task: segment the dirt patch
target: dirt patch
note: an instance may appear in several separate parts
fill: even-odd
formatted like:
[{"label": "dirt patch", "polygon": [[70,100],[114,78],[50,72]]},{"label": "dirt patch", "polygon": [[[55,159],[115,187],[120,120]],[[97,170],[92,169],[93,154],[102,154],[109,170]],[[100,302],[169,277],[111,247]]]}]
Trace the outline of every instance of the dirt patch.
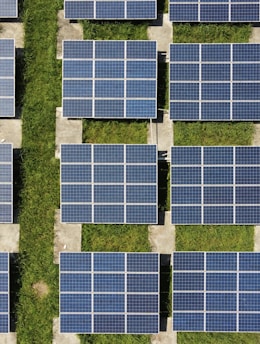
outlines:
[{"label": "dirt patch", "polygon": [[47,296],[49,292],[49,288],[47,284],[45,282],[41,281],[38,282],[33,284],[32,287],[37,297],[39,297],[41,299]]}]

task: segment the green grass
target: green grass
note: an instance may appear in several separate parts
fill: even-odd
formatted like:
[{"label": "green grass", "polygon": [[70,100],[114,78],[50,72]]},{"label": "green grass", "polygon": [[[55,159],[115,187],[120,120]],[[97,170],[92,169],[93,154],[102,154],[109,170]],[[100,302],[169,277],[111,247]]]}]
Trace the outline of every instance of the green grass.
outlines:
[{"label": "green grass", "polygon": [[120,335],[111,335],[113,334],[108,335],[104,335],[100,334],[101,335],[82,335],[80,336],[81,342],[81,344],[150,344],[150,336],[140,335],[124,335],[126,334]]},{"label": "green grass", "polygon": [[178,343],[185,344],[183,343],[196,344],[235,344],[233,343],[240,344],[259,344],[260,342],[260,336],[257,334],[241,333],[237,334],[227,333],[178,333]]},{"label": "green grass", "polygon": [[147,143],[147,136],[148,130],[147,125],[147,121],[139,121],[131,120],[133,121],[123,120],[119,121],[115,120],[83,120],[83,142],[92,143],[118,143],[133,144],[131,143],[143,144]]},{"label": "green grass", "polygon": [[231,24],[173,24],[173,42],[176,43],[244,43],[248,42],[251,32],[251,25],[247,24],[237,24],[239,25]]},{"label": "green grass", "polygon": [[[53,334],[52,329],[54,316],[58,316],[58,267],[53,264],[53,242],[54,210],[59,207],[59,163],[54,159],[55,145],[55,109],[61,102],[60,64],[56,60],[56,50],[57,10],[62,7],[61,1],[49,0],[25,0],[23,21],[25,29],[25,65],[24,78],[25,84],[22,115],[23,124],[22,131],[22,185],[20,209],[20,258],[21,288],[19,294],[19,302],[17,306],[17,343],[22,344],[45,344],[52,343]],[[34,284],[40,281],[47,285],[48,293],[44,298],[34,291]]]}]

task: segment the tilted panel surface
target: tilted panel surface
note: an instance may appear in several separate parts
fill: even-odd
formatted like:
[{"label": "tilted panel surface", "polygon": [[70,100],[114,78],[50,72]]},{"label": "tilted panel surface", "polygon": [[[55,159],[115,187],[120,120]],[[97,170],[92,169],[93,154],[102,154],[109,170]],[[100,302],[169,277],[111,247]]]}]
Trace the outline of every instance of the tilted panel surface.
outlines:
[{"label": "tilted panel surface", "polygon": [[0,223],[13,223],[13,149],[12,144],[1,143],[0,146]]},{"label": "tilted panel surface", "polygon": [[0,0],[0,18],[14,18],[18,17],[18,0]]},{"label": "tilted panel surface", "polygon": [[212,332],[259,332],[260,330],[260,260],[260,254],[252,252],[173,252],[173,331]]},{"label": "tilted panel surface", "polygon": [[231,224],[244,225],[248,224],[255,225],[260,223],[260,147],[253,146],[221,147],[172,147],[171,154],[171,202],[172,224]]},{"label": "tilted panel surface", "polygon": [[124,333],[147,334],[158,333],[159,329],[159,255],[155,253],[60,253],[60,333]]},{"label": "tilted panel surface", "polygon": [[63,117],[76,118],[137,118],[144,119],[157,117],[157,54],[155,41],[63,41],[63,48]]},{"label": "tilted panel surface", "polygon": [[12,39],[0,39],[0,117],[15,117],[15,41]]},{"label": "tilted panel surface", "polygon": [[98,144],[75,144],[70,145],[63,144],[61,147],[61,221],[66,223],[120,223],[153,224],[157,223],[157,149],[156,145],[148,145]]},{"label": "tilted panel surface", "polygon": [[9,304],[9,254],[6,252],[1,252],[0,255],[0,333],[8,333],[10,329],[9,326],[9,319],[10,315]]},{"label": "tilted panel surface", "polygon": [[157,15],[157,1],[155,0],[97,0],[64,0],[65,18],[70,19],[85,19],[108,20],[116,20],[114,19],[123,20],[137,20],[152,19],[156,19]]},{"label": "tilted panel surface", "polygon": [[170,49],[170,119],[177,121],[260,121],[260,44],[171,44]]},{"label": "tilted panel surface", "polygon": [[213,0],[215,1],[205,0],[200,1],[194,0],[195,1],[189,0],[170,0],[169,5],[169,11],[170,21],[177,22],[233,22],[237,23],[242,22],[259,22],[260,14],[260,5],[259,0],[251,0],[247,1],[243,0]]}]

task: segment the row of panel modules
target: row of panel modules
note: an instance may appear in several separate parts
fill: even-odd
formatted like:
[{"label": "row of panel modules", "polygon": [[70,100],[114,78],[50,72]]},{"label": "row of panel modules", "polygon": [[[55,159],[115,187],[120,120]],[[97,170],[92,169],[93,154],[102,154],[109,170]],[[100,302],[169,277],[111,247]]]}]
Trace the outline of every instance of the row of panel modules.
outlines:
[{"label": "row of panel modules", "polygon": [[[172,22],[259,22],[260,14],[260,9],[259,0],[251,0],[247,1],[241,0],[214,0],[216,1],[204,0],[200,1],[196,0],[170,0],[169,5],[169,17]],[[144,20],[157,18],[157,0],[77,0],[64,0],[64,10],[66,19],[85,19],[108,20]],[[18,18],[18,0],[0,0],[0,18]]]},{"label": "row of panel modules", "polygon": [[[160,253],[132,253],[82,252],[78,253],[66,252],[60,252],[59,290],[59,301],[60,333],[86,333],[155,334],[162,330],[159,325],[164,322],[160,315],[160,307],[161,291],[165,290],[165,286],[160,285],[161,264]],[[260,332],[260,253],[252,252],[173,252],[172,257],[172,331],[213,332]],[[9,253],[0,253],[0,332],[5,333],[10,331],[10,274]]]},{"label": "row of panel modules", "polygon": [[[66,118],[125,119],[157,119],[158,54],[156,41],[63,41],[62,96],[62,116]],[[174,121],[260,121],[260,44],[251,44],[170,44],[169,73],[169,106],[170,118]],[[0,117],[15,117],[15,42],[11,39],[0,39]]]},{"label": "row of panel modules", "polygon": [[[127,224],[158,224],[158,151],[156,145],[136,144],[62,144],[60,148],[61,153],[60,162],[60,196],[61,222],[66,223]],[[219,224],[256,225],[260,224],[260,147],[256,146],[192,147],[176,146],[171,148],[170,168],[171,182],[171,224]],[[13,149],[12,144],[2,143],[0,147],[0,223],[9,223],[13,222]]]}]

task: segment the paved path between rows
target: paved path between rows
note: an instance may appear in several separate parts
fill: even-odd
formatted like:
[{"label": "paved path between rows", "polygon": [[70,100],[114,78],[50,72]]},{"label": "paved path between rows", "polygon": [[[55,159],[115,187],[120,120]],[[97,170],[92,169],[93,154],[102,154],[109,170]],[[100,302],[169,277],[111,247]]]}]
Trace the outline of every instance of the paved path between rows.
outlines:
[{"label": "paved path between rows", "polygon": [[59,328],[59,318],[54,318],[53,323],[53,339],[52,344],[80,344],[80,340],[78,336],[75,334],[69,334],[71,333],[65,334],[61,334]]},{"label": "paved path between rows", "polygon": [[57,17],[58,23],[57,44],[57,59],[62,59],[62,40],[82,40],[83,38],[83,29],[81,24],[77,23],[70,23],[70,21],[66,19],[64,19],[64,10],[60,10]]},{"label": "paved path between rows", "polygon": [[0,38],[10,38],[15,39],[15,44],[16,48],[24,48],[24,28],[23,23],[13,22],[1,22],[0,25]]}]

